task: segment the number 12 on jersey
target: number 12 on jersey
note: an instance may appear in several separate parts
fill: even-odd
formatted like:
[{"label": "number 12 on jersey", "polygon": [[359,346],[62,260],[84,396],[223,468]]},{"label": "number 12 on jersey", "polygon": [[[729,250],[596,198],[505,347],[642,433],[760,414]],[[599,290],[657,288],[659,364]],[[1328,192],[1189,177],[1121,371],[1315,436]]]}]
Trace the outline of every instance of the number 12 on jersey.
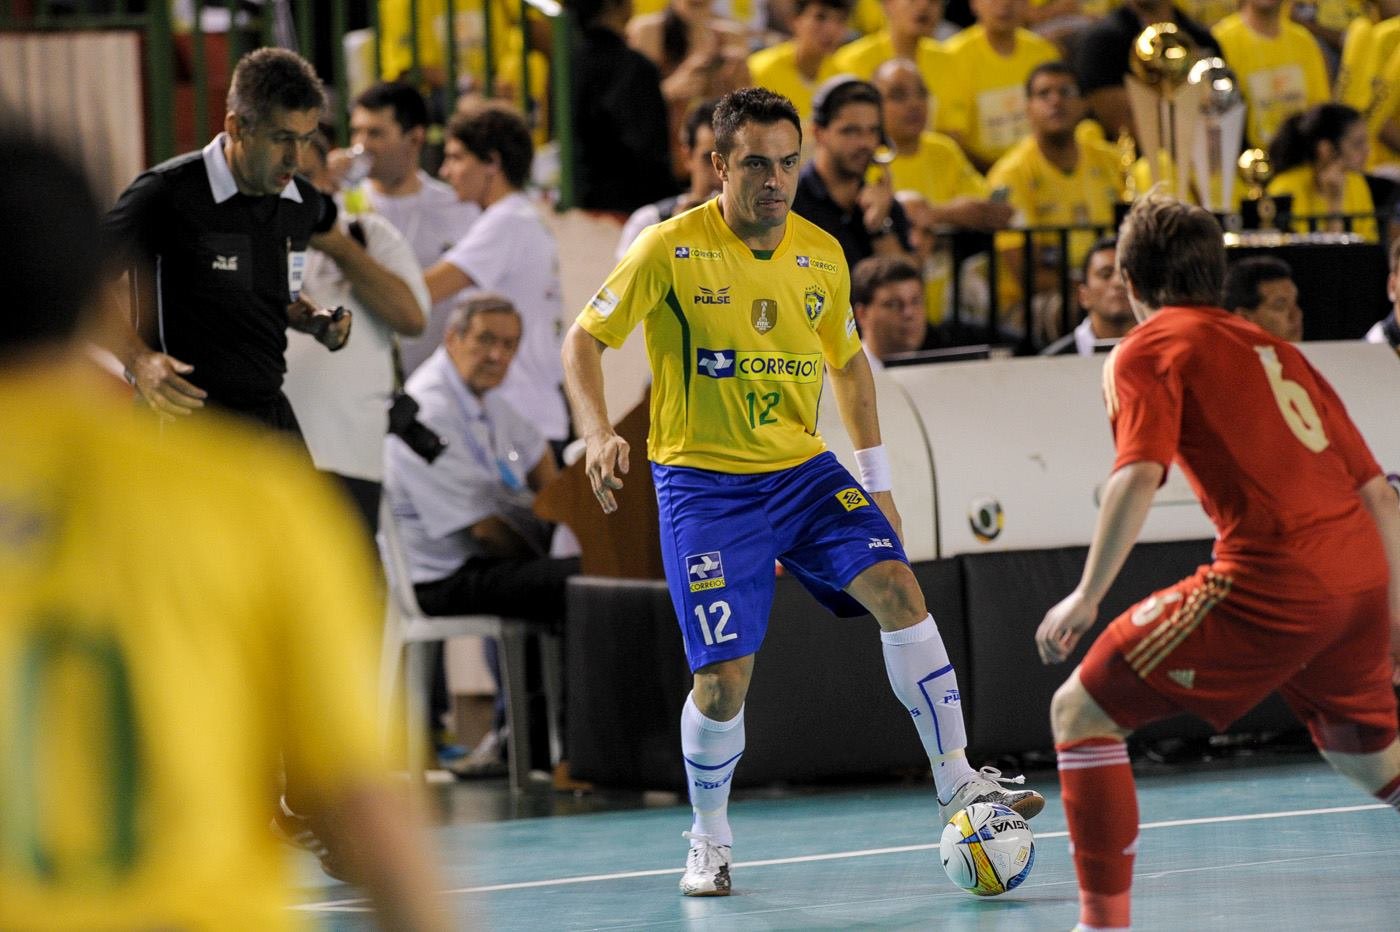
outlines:
[{"label": "number 12 on jersey", "polygon": [[745,395],[748,421],[751,428],[755,429],[759,426],[778,424],[778,419],[770,414],[781,400],[780,392],[773,391],[760,394],[755,392],[749,392]]},{"label": "number 12 on jersey", "polygon": [[[731,616],[731,610],[727,601],[719,600],[707,606],[696,605],[694,609],[706,646],[734,640],[739,636],[736,632],[726,632],[725,629]],[[716,618],[712,629],[710,624],[710,617]]]}]

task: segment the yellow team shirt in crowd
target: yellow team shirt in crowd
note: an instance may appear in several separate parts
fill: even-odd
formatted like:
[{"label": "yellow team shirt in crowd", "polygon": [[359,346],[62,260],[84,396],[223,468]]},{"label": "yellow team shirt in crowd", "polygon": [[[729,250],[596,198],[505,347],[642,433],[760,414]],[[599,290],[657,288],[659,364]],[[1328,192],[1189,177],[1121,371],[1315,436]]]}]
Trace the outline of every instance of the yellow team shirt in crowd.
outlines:
[{"label": "yellow team shirt in crowd", "polygon": [[1011,56],[1002,56],[993,49],[979,24],[961,31],[945,44],[951,63],[952,83],[939,129],[961,134],[969,152],[986,162],[994,162],[1029,134],[1024,86],[1027,76],[1037,65],[1060,59],[1059,51],[1051,42],[1024,29],[1016,30],[1015,48]]},{"label": "yellow team shirt in crowd", "polygon": [[851,308],[849,275],[839,243],[831,236],[797,214],[789,214],[781,243],[770,253],[755,253],[724,222],[717,198],[645,230],[578,318],[579,325],[610,348],[619,348],[636,325],[643,324],[652,377],[648,458],[657,463],[744,474],[767,472],[797,466],[826,449],[815,425],[825,363],[841,369],[861,349]]},{"label": "yellow team shirt in crowd", "polygon": [[95,399],[94,385],[9,385],[0,379],[0,680],[0,800],[0,928],[265,930],[302,926],[288,906],[286,855],[268,829],[282,753],[310,794],[384,778],[374,716],[374,631],[382,616],[363,532],[302,459],[232,432],[203,411],[163,433]]},{"label": "yellow team shirt in crowd", "polygon": [[[943,44],[931,38],[920,38],[915,62],[929,94],[929,128],[943,129],[948,110],[948,98],[954,84],[951,61]],[[835,73],[851,74],[864,80],[871,80],[880,66],[886,62],[897,57],[889,31],[883,31],[851,42],[838,49],[831,58]]]},{"label": "yellow team shirt in crowd", "polygon": [[1238,14],[1233,14],[1216,25],[1211,31],[1238,77],[1240,89],[1248,106],[1247,133],[1252,144],[1266,147],[1289,116],[1330,99],[1330,91],[1325,64],[1317,43],[1304,27],[1286,20],[1280,22],[1280,36],[1270,39],[1251,30]]},{"label": "yellow team shirt in crowd", "polygon": [[1179,0],[1173,5],[1200,25],[1207,28],[1211,28],[1228,16],[1234,14],[1239,8],[1238,0]]},{"label": "yellow team shirt in crowd", "polygon": [[789,40],[751,54],[747,60],[751,83],[787,97],[793,104],[805,124],[810,119],[814,92],[818,85],[838,73],[829,55],[821,64],[815,81],[809,81],[797,67],[796,53],[793,41]]},{"label": "yellow team shirt in crowd", "polygon": [[855,32],[863,36],[872,35],[887,28],[887,21],[881,0],[856,0],[849,19],[850,28]]},{"label": "yellow team shirt in crowd", "polygon": [[[895,191],[915,191],[931,204],[941,205],[960,197],[986,198],[988,190],[984,179],[967,158],[954,140],[937,132],[926,132],[921,135],[918,150],[912,153],[899,152],[889,167]],[[937,324],[943,319],[951,267],[951,263],[939,263],[932,274],[925,273],[925,302],[930,323]]]},{"label": "yellow team shirt in crowd", "polygon": [[[1301,165],[1277,175],[1268,185],[1267,194],[1275,196],[1288,195],[1292,197],[1291,213],[1295,219],[1292,225],[1295,232],[1308,232],[1311,225],[1304,218],[1323,215],[1332,212],[1323,194],[1317,189],[1315,169],[1310,165]],[[1358,172],[1347,172],[1342,194],[1341,214],[1373,214],[1375,209],[1364,175]],[[1371,242],[1379,242],[1376,220],[1372,218],[1352,220],[1351,231]],[[1330,228],[1326,223],[1319,223],[1317,229],[1325,230]]]},{"label": "yellow team shirt in crowd", "polygon": [[[1108,228],[1105,232],[1112,232],[1115,210],[1124,190],[1117,151],[1109,146],[1079,144],[1079,161],[1072,173],[1066,173],[1047,160],[1032,136],[1019,143],[991,168],[986,183],[992,188],[1004,186],[1009,190],[1009,202],[1017,211],[1013,224],[1019,227],[1064,226],[1093,224]],[[1077,269],[1100,234],[1090,230],[1072,232],[1069,237],[1068,268]],[[997,249],[1001,252],[1024,249],[1025,234],[1008,231],[996,235]],[[1035,249],[1058,249],[1060,239],[1056,233],[1035,236]],[[1020,284],[1004,277],[1003,287],[1016,288]]]},{"label": "yellow team shirt in crowd", "polygon": [[1348,29],[1336,85],[1337,100],[1361,111],[1367,122],[1370,150],[1367,167],[1371,169],[1400,162],[1400,155],[1380,138],[1382,130],[1400,108],[1400,95],[1395,92],[1395,82],[1400,79],[1400,55],[1395,54],[1400,41],[1400,17],[1394,17],[1373,25],[1365,20],[1359,20]]}]

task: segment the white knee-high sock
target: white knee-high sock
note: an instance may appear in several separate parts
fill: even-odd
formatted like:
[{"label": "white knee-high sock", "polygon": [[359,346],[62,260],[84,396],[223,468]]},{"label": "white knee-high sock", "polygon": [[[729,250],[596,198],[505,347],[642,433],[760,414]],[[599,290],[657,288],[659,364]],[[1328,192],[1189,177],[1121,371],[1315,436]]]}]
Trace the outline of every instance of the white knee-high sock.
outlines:
[{"label": "white knee-high sock", "polygon": [[693,696],[688,696],[681,717],[682,750],[689,787],[689,796],[695,816],[692,833],[709,836],[717,845],[732,845],[732,835],[727,816],[731,779],[745,748],[745,733],[742,708],[734,718],[723,723],[703,716],[693,701]]},{"label": "white knee-high sock", "polygon": [[894,631],[881,631],[881,637],[886,668],[893,691],[909,712],[933,767],[933,773],[940,798],[946,800],[974,774],[965,758],[966,734],[956,676],[933,617],[929,615],[914,626]]}]

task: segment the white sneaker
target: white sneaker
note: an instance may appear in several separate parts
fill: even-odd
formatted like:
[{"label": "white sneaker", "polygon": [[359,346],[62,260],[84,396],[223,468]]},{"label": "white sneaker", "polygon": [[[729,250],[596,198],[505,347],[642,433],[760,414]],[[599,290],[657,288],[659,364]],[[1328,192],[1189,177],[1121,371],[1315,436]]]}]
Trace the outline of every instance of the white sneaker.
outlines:
[{"label": "white sneaker", "polygon": [[992,767],[983,767],[976,776],[961,787],[947,803],[940,800],[940,815],[944,825],[959,811],[975,803],[989,803],[1001,805],[1012,809],[1025,819],[1030,819],[1041,812],[1045,803],[1044,797],[1036,791],[1030,790],[1009,791],[1002,789],[999,783],[1024,784],[1024,774],[1013,778],[1002,776],[1001,771]]},{"label": "white sneaker", "polygon": [[731,891],[730,869],[731,861],[731,846],[713,844],[710,836],[684,831],[683,836],[692,842],[687,859],[686,870],[679,883],[682,894],[686,896],[729,896]]}]

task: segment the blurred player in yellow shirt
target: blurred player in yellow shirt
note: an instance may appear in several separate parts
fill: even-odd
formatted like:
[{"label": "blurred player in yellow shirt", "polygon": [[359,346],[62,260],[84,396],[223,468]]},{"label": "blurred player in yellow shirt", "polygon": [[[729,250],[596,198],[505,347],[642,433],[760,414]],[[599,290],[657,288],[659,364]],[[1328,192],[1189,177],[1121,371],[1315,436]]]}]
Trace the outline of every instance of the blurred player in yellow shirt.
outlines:
[{"label": "blurred player in yellow shirt", "polygon": [[1307,29],[1281,17],[1282,0],[1241,0],[1240,11],[1222,20],[1211,30],[1227,60],[1238,76],[1240,89],[1248,106],[1247,137],[1255,146],[1267,146],[1285,119],[1311,106],[1330,100],[1330,89],[1322,52]]},{"label": "blurred player in yellow shirt", "polygon": [[943,121],[946,111],[945,100],[954,84],[951,64],[943,45],[931,37],[941,21],[941,0],[883,0],[887,23],[884,30],[854,41],[840,48],[832,58],[835,72],[850,74],[869,81],[883,63],[894,58],[904,58],[916,62],[929,92],[930,128],[943,129]]},{"label": "blurred player in yellow shirt", "polygon": [[[889,166],[894,188],[912,224],[932,231],[956,228],[989,231],[1006,227],[1014,210],[1007,204],[989,199],[986,182],[964,155],[955,141],[943,134],[926,130],[928,94],[916,65],[907,59],[895,59],[879,67],[874,82],[883,99],[883,121],[895,157]],[[943,321],[951,263],[951,251],[946,241],[940,244],[940,253],[930,256],[923,273],[928,321],[936,325]]]},{"label": "blurred player in yellow shirt", "polygon": [[0,131],[0,160],[9,170],[0,191],[0,272],[7,284],[7,303],[0,317],[0,596],[0,747],[0,929],[282,929],[302,924],[288,906],[286,864],[268,827],[281,756],[295,768],[348,875],[365,884],[387,928],[447,928],[430,903],[434,872],[415,824],[388,786],[374,719],[374,637],[380,614],[371,562],[349,514],[298,457],[214,420],[158,430],[111,403],[86,359],[85,344],[115,312],[97,296],[102,259],[96,205],[81,174],[49,147]]},{"label": "blurred player in yellow shirt", "polygon": [[766,88],[788,98],[806,123],[810,120],[813,94],[817,86],[837,73],[831,58],[846,36],[848,19],[852,8],[852,0],[797,0],[795,13],[791,22],[793,38],[753,53],[748,57],[748,69],[753,85]]},{"label": "blurred player in yellow shirt", "polygon": [[976,168],[984,171],[1028,134],[1024,83],[1035,66],[1060,59],[1059,50],[1047,40],[1021,27],[1027,0],[971,0],[978,23],[950,39],[945,46],[950,57],[954,82],[947,101],[948,114],[940,119],[940,128],[959,139]]},{"label": "blurred player in yellow shirt", "polygon": [[[1099,226],[1070,233],[1068,256],[1061,256],[1058,234],[1036,235],[1033,241],[1036,291],[1053,295],[1058,291],[1060,271],[1080,266],[1098,236],[1113,227],[1115,206],[1124,191],[1118,154],[1112,147],[1078,141],[1074,130],[1083,108],[1074,74],[1064,63],[1054,62],[1036,67],[1027,82],[1027,111],[1032,133],[998,161],[986,179],[994,187],[1005,186],[1016,212],[1015,227],[1072,226]],[[1001,294],[1005,297],[1004,307],[1021,298],[1025,235],[1008,231],[997,236],[997,248],[1004,261]]]}]

